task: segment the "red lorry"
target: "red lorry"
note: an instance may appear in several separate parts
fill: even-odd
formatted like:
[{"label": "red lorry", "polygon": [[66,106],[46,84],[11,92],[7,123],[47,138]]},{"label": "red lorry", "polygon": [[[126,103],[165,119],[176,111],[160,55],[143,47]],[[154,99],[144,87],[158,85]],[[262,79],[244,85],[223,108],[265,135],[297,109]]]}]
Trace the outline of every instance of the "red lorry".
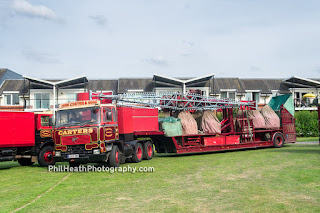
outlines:
[{"label": "red lorry", "polygon": [[[83,163],[95,162],[106,163],[110,166],[115,167],[129,158],[131,162],[139,162],[144,159],[150,160],[153,156],[153,145],[158,153],[172,153],[179,154],[208,152],[260,147],[279,147],[283,146],[284,142],[295,142],[295,135],[294,120],[292,116],[285,108],[281,108],[280,115],[282,126],[277,129],[255,129],[250,119],[243,117],[238,119],[239,127],[234,126],[233,110],[231,107],[231,102],[217,103],[223,107],[223,121],[221,125],[222,134],[208,134],[180,135],[172,137],[165,136],[164,132],[159,130],[158,119],[158,108],[142,108],[128,107],[123,106],[117,107],[111,104],[101,104],[99,100],[83,100],[60,105],[56,118],[56,122],[54,134],[55,148],[55,157],[56,161],[65,161],[69,162],[70,166],[77,166]],[[130,96],[129,102],[134,103],[138,102],[133,100],[134,96]],[[193,102],[199,106],[197,97]],[[206,106],[212,103],[204,100]],[[174,103],[176,107],[182,103]],[[165,97],[167,102],[173,103]]]},{"label": "red lorry", "polygon": [[18,160],[19,164],[23,166],[31,165],[37,161],[42,166],[47,166],[54,163],[53,155],[54,145],[52,137],[52,126],[51,122],[52,113],[17,112],[7,111],[0,111],[0,161],[7,161]]}]

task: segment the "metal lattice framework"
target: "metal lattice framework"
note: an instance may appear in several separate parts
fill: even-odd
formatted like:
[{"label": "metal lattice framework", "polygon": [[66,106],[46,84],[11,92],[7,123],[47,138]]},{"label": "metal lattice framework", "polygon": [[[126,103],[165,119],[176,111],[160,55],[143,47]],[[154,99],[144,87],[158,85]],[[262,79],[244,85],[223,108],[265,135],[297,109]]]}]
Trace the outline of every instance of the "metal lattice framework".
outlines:
[{"label": "metal lattice framework", "polygon": [[256,106],[255,102],[242,102],[233,100],[225,99],[217,99],[210,97],[204,96],[197,94],[170,93],[169,93],[125,93],[127,94],[111,95],[93,95],[93,97],[99,97],[99,99],[107,99],[114,100],[118,106],[124,106],[142,108],[156,108],[176,110],[212,110],[224,108],[233,108],[248,107],[255,108]]}]

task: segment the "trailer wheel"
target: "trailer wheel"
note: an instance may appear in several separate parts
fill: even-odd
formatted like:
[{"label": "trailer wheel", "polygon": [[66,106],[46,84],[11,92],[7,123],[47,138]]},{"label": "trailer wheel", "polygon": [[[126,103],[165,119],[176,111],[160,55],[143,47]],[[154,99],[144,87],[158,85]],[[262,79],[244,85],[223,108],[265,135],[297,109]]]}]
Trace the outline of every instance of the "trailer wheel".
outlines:
[{"label": "trailer wheel", "polygon": [[149,141],[145,143],[144,146],[144,158],[142,159],[151,160],[153,156],[153,146],[151,142]]},{"label": "trailer wheel", "polygon": [[273,138],[273,146],[277,148],[279,148],[283,146],[284,144],[284,138],[282,134],[280,133],[276,133]]},{"label": "trailer wheel", "polygon": [[120,165],[120,152],[118,146],[114,145],[112,148],[108,161],[108,165],[111,167],[119,167]]},{"label": "trailer wheel", "polygon": [[53,156],[53,154],[54,148],[51,146],[46,146],[44,147],[40,150],[38,158],[38,162],[41,166],[45,167],[49,165],[54,165],[55,163]]},{"label": "trailer wheel", "polygon": [[19,160],[18,158],[18,163],[22,166],[30,166],[34,164],[34,162],[31,162],[31,158],[20,158]]},{"label": "trailer wheel", "polygon": [[141,143],[137,143],[135,148],[135,152],[132,158],[131,157],[132,161],[132,162],[137,163],[141,162],[143,158],[143,148]]}]

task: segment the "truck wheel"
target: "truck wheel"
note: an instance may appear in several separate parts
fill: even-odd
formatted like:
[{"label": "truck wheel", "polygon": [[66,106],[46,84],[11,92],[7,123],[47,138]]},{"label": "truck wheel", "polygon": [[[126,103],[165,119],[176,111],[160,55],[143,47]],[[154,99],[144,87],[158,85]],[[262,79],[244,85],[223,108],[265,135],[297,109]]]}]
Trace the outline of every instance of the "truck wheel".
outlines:
[{"label": "truck wheel", "polygon": [[132,158],[131,157],[132,161],[132,162],[137,163],[141,162],[143,158],[143,148],[141,143],[137,143],[136,145],[135,152]]},{"label": "truck wheel", "polygon": [[153,146],[151,142],[149,141],[145,143],[144,146],[144,155],[143,159],[150,160],[152,159],[153,155]]},{"label": "truck wheel", "polygon": [[119,167],[120,165],[120,152],[118,146],[114,145],[112,148],[108,161],[108,165],[111,167]]},{"label": "truck wheel", "polygon": [[280,133],[276,133],[273,138],[273,146],[277,148],[279,148],[283,146],[284,142],[284,138],[282,134]]},{"label": "truck wheel", "polygon": [[54,165],[55,163],[53,156],[53,152],[54,148],[51,146],[46,146],[44,147],[40,150],[38,158],[38,162],[41,166],[45,167],[49,165]]},{"label": "truck wheel", "polygon": [[34,164],[34,162],[31,162],[31,158],[20,158],[19,160],[18,158],[18,163],[22,166],[30,166]]}]

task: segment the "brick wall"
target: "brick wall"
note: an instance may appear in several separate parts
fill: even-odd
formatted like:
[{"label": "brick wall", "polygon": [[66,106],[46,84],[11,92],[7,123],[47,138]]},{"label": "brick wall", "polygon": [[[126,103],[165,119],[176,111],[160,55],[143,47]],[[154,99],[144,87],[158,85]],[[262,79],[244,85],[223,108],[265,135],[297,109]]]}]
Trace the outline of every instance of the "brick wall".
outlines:
[{"label": "brick wall", "polygon": [[23,106],[0,106],[0,110],[3,111],[24,111],[24,110]]}]

